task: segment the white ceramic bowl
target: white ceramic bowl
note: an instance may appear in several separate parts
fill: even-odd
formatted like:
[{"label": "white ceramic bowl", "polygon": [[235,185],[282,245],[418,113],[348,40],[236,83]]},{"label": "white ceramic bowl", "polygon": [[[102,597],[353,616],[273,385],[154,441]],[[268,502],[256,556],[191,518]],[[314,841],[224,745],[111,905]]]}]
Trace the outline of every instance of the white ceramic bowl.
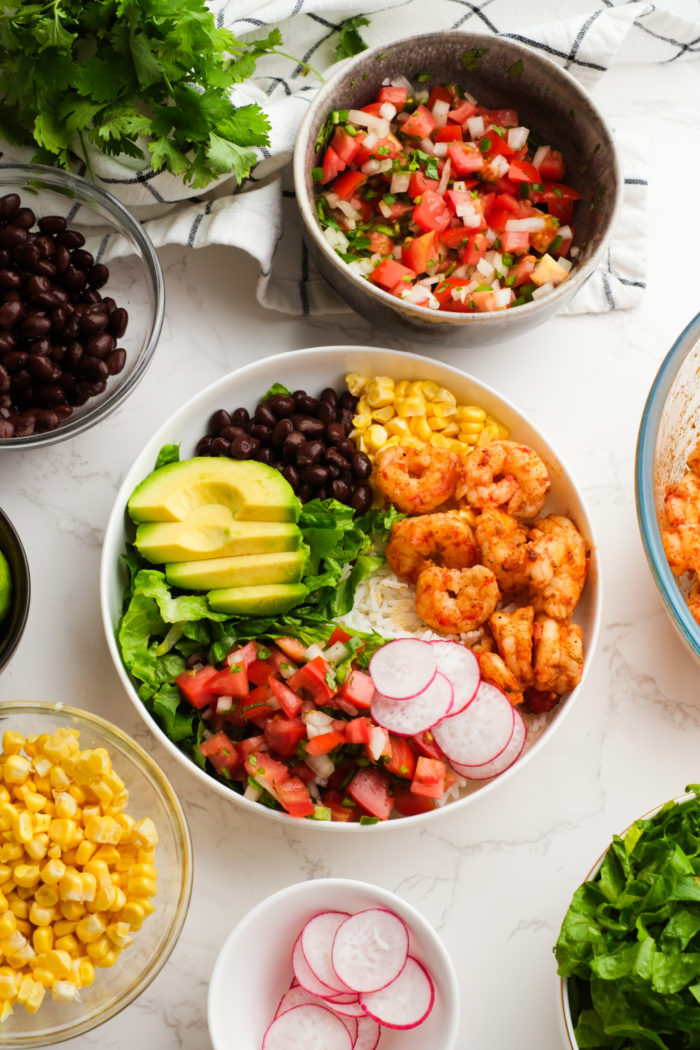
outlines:
[{"label": "white ceramic bowl", "polygon": [[406,923],[409,931],[409,950],[430,972],[435,988],[435,1001],[430,1014],[422,1025],[406,1032],[383,1028],[378,1050],[452,1050],[456,1041],[460,1017],[459,990],[453,964],[439,936],[422,915],[400,897],[380,887],[355,880],[328,878],[296,884],[279,891],[256,906],[230,933],[217,958],[209,987],[208,1008],[209,1031],[215,1050],[260,1050],[265,1030],[273,1018],[281,996],[289,988],[292,979],[291,952],[296,939],[306,921],[322,910],[340,910],[354,913],[371,907],[382,907],[392,910]]},{"label": "white ceramic bowl", "polygon": [[162,426],[147,443],[127,473],[117,496],[106,528],[100,571],[101,608],[109,649],[128,696],[163,745],[201,781],[241,806],[277,820],[340,833],[373,832],[380,828],[434,820],[440,812],[461,809],[506,783],[548,743],[549,739],[572,708],[582,688],[583,682],[547,717],[544,730],[529,734],[525,752],[508,771],[491,781],[472,782],[457,799],[431,812],[367,826],[358,824],[295,819],[248,800],[204,772],[171,742],[139,699],[135,685],[122,663],[114,633],[121,613],[126,574],[122,556],[128,536],[125,509],[130,492],[153,469],[159,449],[167,443],[179,443],[182,459],[193,455],[198,439],[205,433],[209,417],[221,407],[253,406],[275,380],[293,388],[318,392],[328,385],[342,390],[347,372],[388,375],[396,379],[431,379],[452,390],[460,402],[480,405],[505,424],[513,437],[535,448],[548,466],[552,484],[545,512],[569,513],[588,542],[591,552],[589,577],[575,616],[583,631],[586,668],[590,665],[598,634],[602,601],[595,542],[590,521],[581,494],[563,462],[539,431],[509,402],[494,390],[456,368],[411,353],[369,347],[343,346],[312,348],[272,357],[249,365],[221,379],[193,397]]}]

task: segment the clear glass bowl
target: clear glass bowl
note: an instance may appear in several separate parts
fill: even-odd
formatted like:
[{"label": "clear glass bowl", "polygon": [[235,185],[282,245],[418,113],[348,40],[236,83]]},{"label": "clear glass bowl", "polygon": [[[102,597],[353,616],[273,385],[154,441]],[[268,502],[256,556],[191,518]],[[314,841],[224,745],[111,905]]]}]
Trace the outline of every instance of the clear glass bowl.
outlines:
[{"label": "clear glass bowl", "polygon": [[669,615],[681,638],[694,656],[700,659],[700,628],[689,611],[684,597],[690,587],[689,580],[676,578],[671,571],[663,547],[659,523],[663,520],[665,491],[668,484],[679,480],[687,469],[686,458],[700,438],[700,313],[684,329],[665,358],[654,380],[643,411],[636,450],[635,481],[637,516],[645,553],[654,579]]},{"label": "clear glass bowl", "polygon": [[30,207],[37,216],[62,215],[68,219],[69,228],[79,230],[86,238],[85,247],[92,252],[96,261],[106,264],[110,270],[108,283],[100,290],[102,295],[111,297],[129,313],[128,328],[119,343],[127,351],[126,364],[118,375],[109,377],[105,391],[89,400],[55,429],[26,436],[0,439],[0,450],[46,446],[79,434],[93,426],[110,413],[127,397],[142,377],[151,360],[159,338],[164,314],[164,287],[161,268],[153,245],[139,222],[111,195],[87,180],[59,169],[36,165],[0,165],[0,196],[18,192],[23,206]]},{"label": "clear glass bowl", "polygon": [[25,628],[30,604],[30,576],[27,556],[19,536],[12,523],[0,508],[0,550],[8,562],[12,583],[12,595],[9,611],[0,623],[0,671],[8,663],[19,643]]},{"label": "clear glass bowl", "polygon": [[159,834],[156,856],[158,887],[154,910],[112,967],[96,970],[94,984],[81,990],[81,1000],[70,1003],[54,1002],[48,993],[35,1015],[20,1006],[0,1025],[0,1048],[19,1050],[48,1046],[87,1032],[114,1016],[140,995],[162,969],[176,944],[187,914],[192,884],[192,854],[189,832],[184,814],[176,795],[164,775],[145,751],[116,727],[96,715],[58,703],[36,702],[10,702],[0,705],[0,738],[7,729],[26,735],[53,732],[61,726],[78,729],[81,749],[103,747],[109,752],[115,770],[125,782],[130,797],[126,809],[136,820],[149,816],[154,822]]}]

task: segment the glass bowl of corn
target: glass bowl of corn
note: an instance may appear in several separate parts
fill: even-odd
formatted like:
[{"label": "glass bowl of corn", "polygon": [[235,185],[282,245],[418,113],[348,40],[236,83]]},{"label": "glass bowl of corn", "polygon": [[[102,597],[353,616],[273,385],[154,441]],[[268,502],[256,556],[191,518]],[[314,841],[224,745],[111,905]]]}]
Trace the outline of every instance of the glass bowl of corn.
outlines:
[{"label": "glass bowl of corn", "polygon": [[184,814],[171,786],[150,757],[121,731],[96,715],[55,702],[8,702],[0,707],[0,1047],[24,1048],[49,1046],[91,1030],[123,1009],[145,989],[163,967],[177,941],[187,913],[192,883],[191,843]]}]

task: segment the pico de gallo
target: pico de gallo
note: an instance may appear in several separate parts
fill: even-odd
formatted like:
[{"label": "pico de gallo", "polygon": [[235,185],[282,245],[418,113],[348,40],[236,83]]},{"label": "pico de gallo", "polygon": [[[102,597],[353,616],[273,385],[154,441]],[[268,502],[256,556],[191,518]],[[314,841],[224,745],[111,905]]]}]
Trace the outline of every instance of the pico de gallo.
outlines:
[{"label": "pico de gallo", "polygon": [[571,245],[576,234],[572,219],[580,192],[565,183],[566,167],[560,151],[548,144],[536,144],[534,132],[521,124],[515,108],[487,109],[456,84],[436,85],[428,92],[414,89],[404,78],[382,85],[375,100],[363,108],[332,111],[316,140],[321,163],[311,173],[319,188],[315,207],[327,241],[354,272],[401,299],[420,307],[459,312],[487,312],[515,307],[549,294],[568,278],[579,249]]},{"label": "pico de gallo", "polygon": [[[347,656],[363,648],[357,637],[337,626],[322,649],[318,644],[307,647],[297,638],[281,637],[266,642],[251,641],[232,650],[219,665],[202,664],[179,675],[175,680],[184,699],[202,715],[198,754],[214,774],[248,798],[295,817],[372,824],[395,815],[407,816],[430,811],[456,780],[428,733],[409,738],[394,735],[375,723],[369,713],[375,690],[371,676]],[[345,674],[335,673],[339,662],[345,662]]]}]

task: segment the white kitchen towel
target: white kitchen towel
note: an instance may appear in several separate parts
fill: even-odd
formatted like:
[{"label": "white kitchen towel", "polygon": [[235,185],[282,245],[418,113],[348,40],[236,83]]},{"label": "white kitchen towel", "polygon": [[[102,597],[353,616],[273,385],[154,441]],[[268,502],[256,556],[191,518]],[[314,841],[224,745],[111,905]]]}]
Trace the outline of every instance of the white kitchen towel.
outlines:
[{"label": "white kitchen towel", "polygon": [[[421,32],[461,28],[467,31],[497,34],[528,44],[573,74],[589,90],[615,61],[665,63],[699,58],[700,32],[696,0],[666,0],[667,8],[644,0],[470,0],[233,0],[224,3],[209,0],[218,25],[232,29],[239,37],[264,36],[274,24],[281,28],[284,51],[301,61],[268,56],[259,61],[256,75],[236,90],[236,104],[258,102],[271,117],[271,145],[258,151],[259,161],[242,187],[229,177],[196,194],[173,176],[144,169],[131,158],[112,158],[96,152],[91,158],[96,181],[122,201],[143,222],[156,246],[178,244],[192,248],[215,244],[235,246],[249,252],[259,264],[258,300],[266,307],[293,314],[334,313],[347,309],[320,277],[304,250],[289,171],[296,130],[320,81],[301,64],[306,62],[324,75],[333,67],[339,26],[344,19],[361,13],[370,19],[361,32],[369,47]],[[634,306],[644,292],[646,267],[644,238],[646,199],[645,157],[615,129],[622,160],[624,180],[623,208],[604,263],[568,307],[567,313],[601,312]],[[6,149],[1,161],[28,160],[27,151]]]}]

